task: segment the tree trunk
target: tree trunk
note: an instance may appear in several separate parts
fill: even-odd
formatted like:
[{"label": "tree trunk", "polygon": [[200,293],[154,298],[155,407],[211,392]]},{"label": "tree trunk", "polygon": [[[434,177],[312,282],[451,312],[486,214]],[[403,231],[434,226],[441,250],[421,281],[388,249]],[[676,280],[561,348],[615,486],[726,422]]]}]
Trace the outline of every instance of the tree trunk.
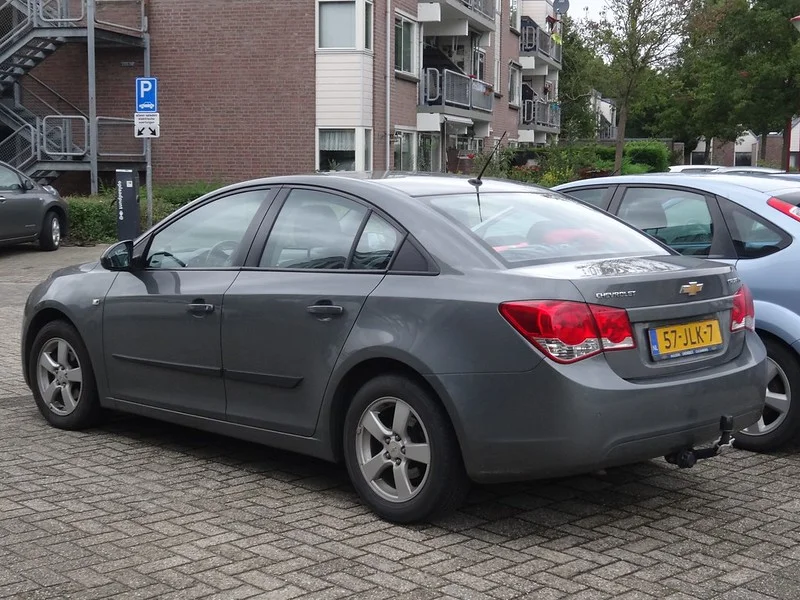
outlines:
[{"label": "tree trunk", "polygon": [[782,168],[787,171],[789,171],[790,167],[791,139],[793,122],[791,118],[786,121],[783,137],[782,160]]},{"label": "tree trunk", "polygon": [[619,116],[615,158],[614,174],[617,175],[621,174],[624,153],[626,129],[628,114],[628,110],[627,101],[622,101],[619,108]]},{"label": "tree trunk", "polygon": [[768,132],[761,133],[761,141],[759,151],[759,160],[763,163],[766,159],[767,152]]}]

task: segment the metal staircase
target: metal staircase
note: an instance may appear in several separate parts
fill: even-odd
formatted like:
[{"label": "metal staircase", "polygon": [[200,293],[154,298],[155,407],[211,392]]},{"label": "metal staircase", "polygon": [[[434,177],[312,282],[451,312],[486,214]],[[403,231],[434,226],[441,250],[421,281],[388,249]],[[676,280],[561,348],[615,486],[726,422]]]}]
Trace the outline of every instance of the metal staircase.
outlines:
[{"label": "metal staircase", "polygon": [[[6,162],[42,183],[50,183],[65,171],[88,171],[90,167],[90,120],[88,115],[49,86],[35,77],[31,71],[68,41],[83,41],[87,39],[86,0],[0,0],[0,161]],[[143,158],[144,148],[121,151],[117,149],[134,142],[132,120],[129,131],[124,130],[125,119],[98,116],[96,126],[104,125],[107,131],[98,132],[94,145],[97,156],[107,161],[137,162]],[[115,10],[123,3],[141,5],[141,18],[138,25],[111,22],[95,15],[92,30],[102,33],[105,43],[142,47],[142,35],[145,31],[144,0],[94,0]],[[106,156],[101,156],[100,140],[106,140],[109,151]],[[114,136],[124,139],[114,141]]]}]

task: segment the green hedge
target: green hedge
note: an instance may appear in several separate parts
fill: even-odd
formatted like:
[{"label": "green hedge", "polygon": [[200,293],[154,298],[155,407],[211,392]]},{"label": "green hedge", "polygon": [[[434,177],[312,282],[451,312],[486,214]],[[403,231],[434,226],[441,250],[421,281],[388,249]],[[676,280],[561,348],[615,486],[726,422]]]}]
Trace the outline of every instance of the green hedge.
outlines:
[{"label": "green hedge", "polygon": [[[68,205],[69,241],[76,244],[110,243],[117,239],[117,210],[113,190],[105,190],[98,196],[74,196],[65,198]],[[209,183],[192,183],[159,187],[153,190],[153,224],[159,222],[187,203],[211,191],[218,189],[222,185]],[[146,231],[147,212],[146,195],[143,187],[140,191],[140,206],[141,230]]]},{"label": "green hedge", "polygon": [[644,141],[640,142],[630,142],[625,145],[625,156],[630,159],[630,163],[648,165],[656,172],[663,172],[668,171],[670,163],[670,151],[665,144],[655,141]]}]

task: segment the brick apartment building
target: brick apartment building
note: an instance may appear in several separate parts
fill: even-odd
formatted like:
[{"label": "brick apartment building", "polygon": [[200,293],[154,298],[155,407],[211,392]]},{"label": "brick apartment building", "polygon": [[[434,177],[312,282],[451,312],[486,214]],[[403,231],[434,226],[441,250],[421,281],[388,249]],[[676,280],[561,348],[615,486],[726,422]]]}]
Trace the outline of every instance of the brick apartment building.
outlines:
[{"label": "brick apartment building", "polygon": [[544,143],[559,132],[558,77],[561,64],[560,23],[548,0],[58,0],[4,0],[0,9],[0,158],[40,180],[60,186],[87,185],[94,161],[101,177],[122,166],[144,169],[144,141],[133,136],[134,79],[147,73],[159,79],[160,138],[152,141],[154,180],[159,183],[198,180],[230,181],[259,176],[318,170],[459,170],[470,155],[488,147],[505,132],[507,143]]}]

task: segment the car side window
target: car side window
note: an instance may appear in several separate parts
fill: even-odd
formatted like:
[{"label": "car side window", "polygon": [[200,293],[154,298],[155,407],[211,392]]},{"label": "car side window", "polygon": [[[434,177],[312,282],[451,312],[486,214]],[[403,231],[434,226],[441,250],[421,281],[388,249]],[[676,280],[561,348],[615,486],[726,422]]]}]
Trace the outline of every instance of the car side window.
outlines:
[{"label": "car side window", "polygon": [[[345,269],[355,242],[368,211],[363,205],[338,195],[322,191],[302,189],[294,189],[289,194],[280,211],[269,235],[259,266],[265,268],[294,269]],[[362,247],[365,252],[370,250],[369,241]]]},{"label": "car side window", "polygon": [[588,188],[572,190],[565,190],[564,193],[577,199],[602,209],[606,209],[608,204],[606,198],[608,188],[602,187],[597,187],[593,188]]},{"label": "car side window", "polygon": [[791,243],[788,235],[770,223],[745,208],[725,199],[720,198],[719,203],[730,232],[734,248],[739,259],[750,259],[764,257],[786,248]]},{"label": "car side window", "polygon": [[368,219],[355,250],[350,268],[358,270],[386,270],[391,262],[401,237],[400,233],[384,219],[373,212]]},{"label": "car side window", "polygon": [[182,216],[155,234],[147,252],[146,265],[150,269],[221,268],[232,266],[235,254],[265,197],[265,190],[254,190],[234,194],[216,199]]},{"label": "car side window", "polygon": [[709,256],[712,246],[714,230],[712,217],[706,199],[703,195],[677,189],[652,188],[639,187],[626,190],[618,211],[619,217],[673,248],[681,254],[695,256]]},{"label": "car side window", "polygon": [[5,190],[21,190],[22,188],[20,177],[16,172],[6,167],[0,166],[0,189]]}]

